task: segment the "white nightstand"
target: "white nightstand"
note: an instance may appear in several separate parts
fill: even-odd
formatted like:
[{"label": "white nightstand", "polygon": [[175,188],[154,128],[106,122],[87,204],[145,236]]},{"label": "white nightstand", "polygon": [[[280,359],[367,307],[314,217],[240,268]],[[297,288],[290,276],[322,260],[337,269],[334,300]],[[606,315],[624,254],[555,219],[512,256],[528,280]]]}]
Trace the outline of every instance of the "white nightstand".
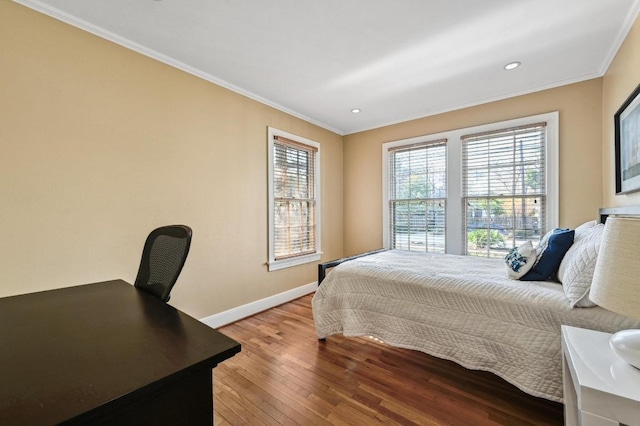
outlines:
[{"label": "white nightstand", "polygon": [[569,426],[577,425],[586,426],[625,424],[631,426],[640,426],[640,371],[631,366],[616,356],[608,344],[611,334],[567,326],[562,326],[563,370],[565,424]]}]

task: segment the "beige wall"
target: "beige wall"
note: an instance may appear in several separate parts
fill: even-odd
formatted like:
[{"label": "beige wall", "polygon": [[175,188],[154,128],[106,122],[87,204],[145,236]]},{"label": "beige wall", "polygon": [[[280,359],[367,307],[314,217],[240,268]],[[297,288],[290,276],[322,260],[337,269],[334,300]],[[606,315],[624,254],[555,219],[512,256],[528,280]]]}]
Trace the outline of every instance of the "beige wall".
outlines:
[{"label": "beige wall", "polygon": [[172,296],[172,304],[199,318],[316,281],[315,263],[267,273],[267,125],[320,142],[322,154],[322,237],[325,260],[342,256],[342,137],[296,118],[16,4],[2,0],[0,10],[0,296],[5,296],[117,278],[134,281],[145,236],[156,226],[173,223],[189,224],[195,231],[189,258]]},{"label": "beige wall", "polygon": [[640,83],[640,16],[635,23],[603,78],[603,104],[602,111],[603,133],[602,137],[603,145],[603,184],[604,194],[603,198],[605,207],[614,207],[640,204],[640,192],[624,195],[615,195],[614,132],[614,115],[621,105]]},{"label": "beige wall", "polygon": [[11,2],[0,2],[0,228],[0,296],[4,296],[116,278],[134,280],[144,239],[151,228],[168,223],[186,223],[194,228],[194,241],[188,262],[172,296],[172,304],[200,318],[315,281],[316,266],[312,264],[269,273],[266,268],[267,240],[266,127],[272,126],[322,143],[323,252],[325,260],[382,246],[381,201],[381,143],[547,112],[560,110],[560,224],[571,227],[594,217],[599,206],[640,204],[640,194],[613,196],[613,114],[640,81],[640,23],[635,24],[605,77],[342,137]]},{"label": "beige wall", "polygon": [[560,113],[560,138],[559,142],[560,158],[560,225],[572,227],[597,217],[597,209],[602,206],[601,107],[602,79],[595,79],[584,82],[433,116],[346,136],[344,140],[344,244],[345,256],[382,247],[381,169],[382,143],[402,139],[555,111]]}]

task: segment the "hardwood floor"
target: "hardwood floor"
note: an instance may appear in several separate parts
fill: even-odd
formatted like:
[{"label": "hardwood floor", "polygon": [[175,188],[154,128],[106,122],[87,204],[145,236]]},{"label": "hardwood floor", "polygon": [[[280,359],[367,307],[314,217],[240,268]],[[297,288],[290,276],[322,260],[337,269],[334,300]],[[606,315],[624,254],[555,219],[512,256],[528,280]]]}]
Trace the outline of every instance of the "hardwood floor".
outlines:
[{"label": "hardwood floor", "polygon": [[421,425],[561,425],[563,421],[562,405],[527,395],[493,374],[468,370],[452,362],[435,358],[417,351],[394,348],[368,338],[346,338],[341,335],[328,337],[324,342],[317,340],[311,309],[312,294],[218,329],[242,344],[242,352],[214,368],[215,425],[361,425],[384,424]]}]

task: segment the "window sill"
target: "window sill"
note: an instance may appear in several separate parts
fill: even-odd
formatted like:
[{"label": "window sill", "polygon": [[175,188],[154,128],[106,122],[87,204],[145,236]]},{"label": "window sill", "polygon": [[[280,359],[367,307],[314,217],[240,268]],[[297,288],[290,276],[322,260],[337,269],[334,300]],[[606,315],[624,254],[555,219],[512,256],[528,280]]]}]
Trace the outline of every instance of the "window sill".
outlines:
[{"label": "window sill", "polygon": [[274,271],[308,263],[316,262],[320,260],[322,253],[318,252],[313,254],[281,260],[273,261],[268,262],[268,271]]}]

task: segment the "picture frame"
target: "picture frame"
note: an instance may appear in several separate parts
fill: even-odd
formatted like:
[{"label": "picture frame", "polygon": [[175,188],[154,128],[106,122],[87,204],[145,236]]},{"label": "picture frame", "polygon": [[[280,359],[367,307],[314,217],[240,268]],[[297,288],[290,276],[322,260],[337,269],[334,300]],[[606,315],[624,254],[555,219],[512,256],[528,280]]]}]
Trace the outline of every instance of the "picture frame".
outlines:
[{"label": "picture frame", "polygon": [[615,137],[615,158],[616,180],[616,194],[625,194],[633,192],[640,191],[640,84],[639,84],[614,115]]}]

